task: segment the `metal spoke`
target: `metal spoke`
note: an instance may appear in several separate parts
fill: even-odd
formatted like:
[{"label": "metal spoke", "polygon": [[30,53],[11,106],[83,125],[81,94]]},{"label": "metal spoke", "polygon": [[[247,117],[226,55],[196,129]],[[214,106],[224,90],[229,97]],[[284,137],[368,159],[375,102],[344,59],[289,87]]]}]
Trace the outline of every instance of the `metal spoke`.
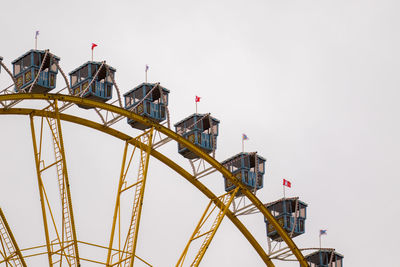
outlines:
[{"label": "metal spoke", "polygon": [[[308,266],[302,254],[290,237],[282,228],[272,215],[257,197],[215,159],[203,151],[198,147],[168,128],[128,110],[107,104],[75,96],[55,94],[11,94],[7,95],[0,95],[0,102],[11,101],[21,101],[29,99],[29,101],[40,100],[50,101],[55,104],[60,101],[67,105],[77,104],[99,109],[102,112],[110,112],[115,115],[134,120],[153,129],[168,138],[186,147],[203,160],[196,166],[197,177],[189,173],[183,168],[167,157],[157,151],[148,144],[147,158],[151,154],[158,159],[181,175],[212,200],[212,202],[221,210],[221,205],[215,204],[221,201],[203,184],[197,178],[203,177],[214,171],[219,173],[231,181],[246,199],[273,225],[289,248],[296,259],[303,266]],[[33,121],[33,117],[40,116],[69,121],[90,127],[112,135],[134,145],[140,149],[146,148],[143,142],[130,137],[127,135],[109,127],[104,127],[104,122],[100,123],[69,115],[60,113],[55,110],[24,109],[2,108],[0,114],[21,114],[30,115],[31,120],[32,138],[34,145],[34,152],[38,177],[38,185],[42,208],[42,214],[46,225],[45,232],[47,225],[46,211],[43,207],[47,208],[44,187],[41,177],[41,159],[36,142],[35,131]],[[228,208],[224,214],[230,219],[249,241],[263,260],[269,266],[274,266],[269,257],[243,224],[237,218]],[[52,265],[51,258],[55,255],[63,255],[67,262],[71,258],[76,259],[78,262],[80,258],[78,254],[76,234],[73,234],[74,246],[76,246],[75,257],[66,256],[68,249],[54,253],[51,246],[56,244],[61,247],[73,247],[68,245],[68,240],[65,238],[66,245],[62,241],[57,243],[51,243],[49,236],[54,233],[46,232],[46,247],[50,265]],[[133,262],[135,257],[138,258],[135,254],[137,233],[135,227],[132,227],[125,241],[126,247],[116,251],[111,245],[111,255],[115,252],[126,254],[121,260],[130,258],[129,265]],[[138,186],[133,183],[122,189],[120,193],[127,192]],[[49,168],[55,168],[58,163],[52,163],[45,165]],[[136,224],[133,214],[131,220],[131,226]],[[61,150],[65,149],[58,143]],[[62,169],[66,171],[66,164]],[[199,168],[201,162],[203,169]],[[206,243],[213,238],[208,238]],[[135,210],[135,205],[132,206],[133,210]],[[127,252],[128,247],[131,253]],[[129,244],[129,240],[134,240]],[[119,213],[119,207],[116,212]],[[107,253],[109,254],[110,246]],[[203,164],[207,164],[206,168]]]},{"label": "metal spoke", "polygon": [[[34,118],[32,114],[30,116],[31,128],[38,181],[42,212],[46,238],[47,250],[50,265],[57,263],[61,265],[64,258],[69,266],[80,266],[79,259],[79,254],[72,205],[67,167],[62,132],[57,99],[43,110],[45,112],[53,112],[55,116],[44,116],[42,119],[39,132],[39,146],[37,145],[36,132],[34,124]],[[51,168],[55,169],[57,176],[58,186],[61,202],[61,210],[62,216],[61,227],[61,236],[59,233],[45,188],[42,177],[43,173]],[[51,135],[51,141],[54,151],[54,162],[46,164],[43,159],[43,143],[44,139],[43,134],[47,125]],[[51,233],[49,227],[47,216],[47,211],[49,212],[56,237],[55,239],[51,239]],[[60,255],[59,261],[54,261],[53,255]],[[58,243],[59,249],[54,251],[54,245]]]}]

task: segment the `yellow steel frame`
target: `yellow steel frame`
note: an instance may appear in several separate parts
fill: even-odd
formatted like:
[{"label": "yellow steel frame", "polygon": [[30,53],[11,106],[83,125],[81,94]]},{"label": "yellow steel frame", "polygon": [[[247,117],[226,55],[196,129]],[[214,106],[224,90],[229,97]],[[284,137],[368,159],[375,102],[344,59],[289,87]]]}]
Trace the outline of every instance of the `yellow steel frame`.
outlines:
[{"label": "yellow steel frame", "polygon": [[[30,252],[33,254],[24,254],[23,257],[25,259],[38,256],[47,254],[47,251],[43,252],[33,252],[31,251],[43,249],[47,246],[45,245],[40,245],[42,246],[28,247],[30,248],[21,249],[21,252],[28,253],[26,252]],[[76,241],[80,244],[90,246],[93,248],[98,248],[102,249],[106,251],[108,250],[108,247],[100,245],[82,241]],[[106,266],[106,262],[80,257],[80,261],[84,261],[94,263],[101,265]],[[153,266],[151,265],[143,259],[135,254],[135,258],[139,259],[141,261],[145,264],[151,267]],[[62,256],[62,255],[59,250],[54,252],[55,256],[56,255]],[[114,249],[112,250],[115,252],[124,252]],[[5,260],[1,261],[0,260],[0,264],[6,261],[3,261]],[[2,254],[1,250],[0,252],[0,256]],[[55,245],[59,245],[57,242]]]},{"label": "yellow steel frame", "polygon": [[230,192],[224,194],[218,198],[226,207],[220,207],[219,211],[216,216],[209,230],[202,233],[202,230],[206,224],[207,220],[211,220],[211,215],[215,212],[213,211],[217,208],[217,204],[211,209],[214,200],[210,200],[201,218],[187,244],[176,265],[176,267],[182,267],[186,258],[189,248],[193,241],[204,237],[203,242],[198,251],[193,261],[190,266],[198,266],[200,263],[214,236],[220,225],[239,189],[238,187]]},{"label": "yellow steel frame", "polygon": [[[182,145],[187,147],[202,158],[223,175],[232,181],[240,190],[266,218],[274,227],[302,266],[307,267],[308,264],[297,246],[259,199],[225,168],[216,160],[209,155],[205,153],[199,148],[171,130],[146,118],[119,107],[73,96],[56,94],[12,94],[10,95],[4,95],[0,96],[0,101],[40,100],[57,100],[91,107],[95,107],[121,115],[152,127]],[[185,178],[195,186],[210,199],[215,199],[214,202],[221,207],[225,207],[208,188],[198,181],[190,174],[185,170],[167,157],[155,150],[151,150],[151,155],[158,159]],[[60,119],[90,127],[127,141],[133,138],[116,130],[106,127],[101,124],[78,117],[59,113]],[[259,244],[242,223],[237,219],[233,213],[228,210],[226,215],[243,234],[261,257],[267,266],[275,266]],[[38,110],[18,108],[19,109],[0,109],[0,114],[15,114],[37,116],[55,116],[55,113]],[[133,140],[129,142],[136,146],[140,145]]]},{"label": "yellow steel frame", "polygon": [[[122,163],[115,206],[111,232],[107,257],[106,266],[112,266],[123,263],[126,266],[132,267],[134,263],[136,247],[139,229],[146,181],[153,136],[153,127],[151,129],[136,137],[133,140],[144,145],[139,147],[140,151],[140,155],[138,173],[137,179],[132,184],[128,185],[127,176],[136,149],[135,145],[127,163],[129,141],[126,141],[125,144]],[[125,240],[126,240],[121,252],[120,206],[121,202],[121,194],[135,188],[134,200],[132,206],[132,215],[129,229]],[[118,259],[117,263],[112,264],[112,250],[117,220],[118,218],[118,251],[117,253]]]},{"label": "yellow steel frame", "polygon": [[0,265],[4,261],[8,267],[9,263],[11,267],[11,260],[17,266],[21,266],[25,267],[27,266],[13,234],[8,224],[5,215],[0,207],[0,244],[3,251],[2,253],[0,250],[0,254],[4,260],[0,261]]},{"label": "yellow steel frame", "polygon": [[[51,266],[56,263],[53,260],[53,255],[60,254],[60,266],[64,256],[69,266],[80,266],[79,253],[74,220],[71,197],[69,180],[67,168],[62,132],[61,126],[60,115],[58,108],[58,101],[56,98],[45,110],[53,112],[54,116],[44,116],[41,121],[39,139],[39,146],[37,141],[33,115],[30,115],[30,122],[35,161],[41,205],[43,221],[49,265]],[[62,205],[62,223],[61,227],[62,231],[60,236],[46,192],[41,173],[55,166],[59,181],[60,196]],[[51,133],[51,137],[53,141],[55,157],[55,162],[46,165],[42,158],[43,148],[44,119],[46,119],[48,125]],[[50,238],[49,224],[48,222],[46,205],[51,219],[60,249],[56,251],[53,251],[54,244]]]},{"label": "yellow steel frame", "polygon": [[[210,199],[213,199],[215,204],[224,207],[223,203],[205,186],[201,183],[191,174],[173,161],[156,150],[151,150],[151,155],[159,160],[182,176],[182,177],[186,179],[206,196]],[[129,141],[129,143],[135,146],[142,146],[143,144],[137,142],[130,136],[111,128],[105,127],[101,124],[88,120],[66,114],[60,114],[60,119],[66,121],[88,127],[102,132],[124,141]],[[262,247],[236,216],[229,210],[226,213],[227,216],[254,248],[266,265],[271,267],[275,266]],[[0,109],[0,115],[9,115],[13,114],[20,115],[45,116],[55,116],[55,114],[47,111],[31,109]]]}]

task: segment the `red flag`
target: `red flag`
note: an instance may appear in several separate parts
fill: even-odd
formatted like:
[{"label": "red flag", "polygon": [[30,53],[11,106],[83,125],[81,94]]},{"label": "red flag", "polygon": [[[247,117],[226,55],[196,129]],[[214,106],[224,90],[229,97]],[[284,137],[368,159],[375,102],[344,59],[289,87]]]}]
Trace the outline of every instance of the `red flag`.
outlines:
[{"label": "red flag", "polygon": [[96,46],[97,48],[97,44],[93,43],[92,44],[91,49],[93,50]]},{"label": "red flag", "polygon": [[195,102],[200,102],[200,97],[198,96],[195,97]]},{"label": "red flag", "polygon": [[285,179],[283,179],[283,185],[288,187],[291,188],[291,182]]}]

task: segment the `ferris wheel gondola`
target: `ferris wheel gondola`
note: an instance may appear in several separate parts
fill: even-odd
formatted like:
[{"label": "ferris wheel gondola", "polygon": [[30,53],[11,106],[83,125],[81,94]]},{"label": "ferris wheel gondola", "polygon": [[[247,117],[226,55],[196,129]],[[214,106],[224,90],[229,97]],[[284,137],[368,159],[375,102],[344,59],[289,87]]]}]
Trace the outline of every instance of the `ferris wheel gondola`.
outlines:
[{"label": "ferris wheel gondola", "polygon": [[[14,69],[12,78],[16,80],[15,94],[3,89],[4,94],[0,95],[1,110],[0,114],[20,114],[29,116],[34,147],[39,190],[42,206],[43,222],[46,234],[46,244],[40,247],[46,250],[42,253],[28,253],[35,248],[18,249],[17,240],[11,241],[11,228],[0,231],[0,240],[13,243],[8,253],[2,253],[3,259],[0,263],[22,261],[36,255],[47,255],[50,267],[53,263],[60,262],[70,266],[79,266],[82,261],[95,261],[106,266],[118,265],[133,266],[134,260],[147,262],[136,255],[137,241],[149,160],[152,155],[184,177],[209,198],[210,202],[176,266],[183,266],[189,248],[195,240],[203,240],[197,253],[193,254],[193,266],[199,265],[217,230],[225,216],[229,218],[255,249],[267,266],[274,266],[271,255],[265,251],[230,208],[236,197],[247,198],[255,209],[265,217],[267,223],[273,227],[279,237],[287,246],[301,266],[310,265],[292,240],[292,236],[279,222],[279,218],[273,216],[271,206],[264,206],[254,193],[264,186],[265,159],[256,153],[241,153],[221,163],[215,159],[219,121],[208,113],[204,114],[195,113],[175,124],[175,132],[161,124],[168,118],[168,98],[169,90],[156,83],[143,83],[124,94],[126,105],[122,107],[118,91],[120,105],[106,104],[112,97],[113,87],[117,87],[115,81],[115,69],[102,62],[89,61],[70,72],[70,82],[65,85],[71,90],[69,94],[49,93],[56,85],[56,76],[59,70],[63,73],[59,66],[60,58],[53,55],[47,50],[31,50],[13,61]],[[76,232],[66,160],[61,123],[63,119],[107,133],[125,142],[124,154],[113,219],[113,224],[108,247],[88,243],[79,239]],[[200,159],[207,163],[224,178],[226,193],[220,195],[213,192],[194,175],[192,175],[181,166],[155,149],[154,142],[155,133],[178,144],[178,153],[191,160]],[[46,215],[51,213],[50,205],[46,205],[42,173],[55,167],[61,200],[62,222],[53,221],[54,233],[48,226],[50,222]],[[121,196],[131,191],[134,196],[132,204],[132,215],[125,238],[125,246],[117,249],[114,245],[117,239],[116,232],[121,237],[121,231],[118,227]],[[98,122],[85,118],[85,113],[80,117],[63,113],[66,108],[73,105],[83,108],[83,112],[92,109],[114,115],[112,119],[103,118]],[[51,135],[51,142],[54,148],[55,162],[41,162],[43,134],[43,126],[47,124]],[[107,255],[105,263],[98,260],[89,260],[80,255],[79,246],[92,245],[105,250]],[[132,127],[142,131],[136,136],[124,133],[110,126],[125,117]],[[126,176],[135,157],[139,160],[136,180],[128,180]],[[34,109],[24,106],[26,100],[44,102],[43,107]],[[213,218],[210,227],[205,234],[199,233],[205,222],[205,218]],[[41,128],[35,127],[35,117],[41,118]],[[59,232],[63,234],[52,240],[52,236]],[[211,215],[214,210],[218,211],[216,215]],[[18,103],[18,108],[11,108]],[[300,234],[301,226],[296,234]]]}]

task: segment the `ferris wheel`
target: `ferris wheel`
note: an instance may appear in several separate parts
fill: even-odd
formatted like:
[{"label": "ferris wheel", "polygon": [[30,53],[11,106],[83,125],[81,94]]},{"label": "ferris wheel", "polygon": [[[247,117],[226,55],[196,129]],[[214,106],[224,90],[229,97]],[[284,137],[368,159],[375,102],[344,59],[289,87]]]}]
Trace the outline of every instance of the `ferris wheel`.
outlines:
[{"label": "ferris wheel", "polygon": [[[153,157],[185,179],[210,202],[199,213],[199,219],[175,263],[167,263],[177,266],[199,266],[224,218],[229,219],[267,266],[279,265],[279,261],[296,261],[302,266],[342,266],[343,256],[331,248],[300,248],[292,241],[295,237],[304,233],[307,204],[296,198],[283,198],[270,203],[263,203],[256,195],[257,191],[263,188],[266,159],[256,152],[241,152],[219,163],[215,156],[220,121],[209,113],[202,114],[194,113],[172,125],[168,105],[170,91],[159,83],[145,82],[128,91],[122,96],[115,79],[115,69],[104,62],[88,61],[69,73],[69,80],[59,64],[60,58],[48,51],[33,49],[13,61],[12,71],[0,60],[0,69],[8,73],[13,83],[0,91],[0,115],[22,115],[28,117],[33,147],[37,189],[40,203],[44,235],[42,244],[30,247],[21,247],[13,232],[18,230],[9,225],[6,218],[8,207],[0,207],[0,266],[30,266],[30,259],[37,257],[45,258],[49,266],[85,266],[89,264],[101,266],[133,266],[139,264],[153,266],[151,260],[142,258],[137,253],[139,241],[142,213],[150,162]],[[113,212],[108,216],[112,226],[110,232],[102,234],[107,236],[108,244],[97,244],[81,239],[75,220],[71,189],[74,185],[70,182],[62,122],[68,122],[104,133],[121,142],[124,147],[117,181]],[[267,250],[263,247],[241,220],[242,216],[258,216],[265,221]],[[190,162],[186,167],[161,152],[161,148],[171,142],[176,143],[178,153]],[[218,173],[223,179],[224,193],[216,192],[203,183],[201,178]],[[83,246],[99,250],[96,257],[85,256]],[[137,130],[127,133],[120,130],[121,123],[126,123]],[[66,86],[57,90],[57,76],[60,72]],[[79,109],[79,114],[67,113],[72,108]],[[56,191],[58,199],[52,197]],[[311,253],[304,257],[304,251]]]}]

